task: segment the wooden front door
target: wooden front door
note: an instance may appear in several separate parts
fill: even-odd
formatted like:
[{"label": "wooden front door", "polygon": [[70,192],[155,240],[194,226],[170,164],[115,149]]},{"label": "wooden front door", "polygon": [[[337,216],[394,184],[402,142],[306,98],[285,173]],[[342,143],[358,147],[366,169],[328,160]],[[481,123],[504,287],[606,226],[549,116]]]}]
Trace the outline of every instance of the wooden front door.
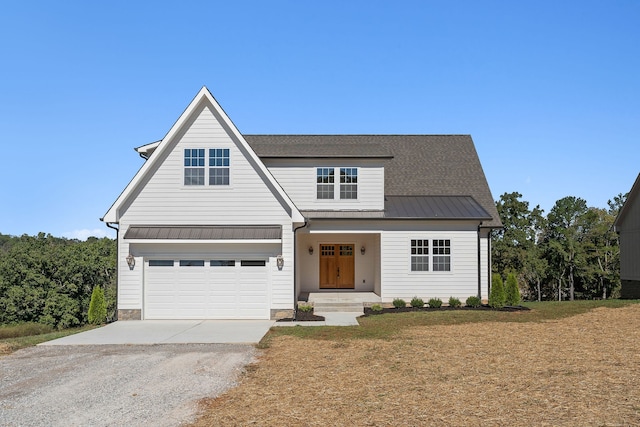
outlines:
[{"label": "wooden front door", "polygon": [[355,278],[354,259],[354,244],[320,244],[320,280],[319,284],[321,289],[354,289]]}]

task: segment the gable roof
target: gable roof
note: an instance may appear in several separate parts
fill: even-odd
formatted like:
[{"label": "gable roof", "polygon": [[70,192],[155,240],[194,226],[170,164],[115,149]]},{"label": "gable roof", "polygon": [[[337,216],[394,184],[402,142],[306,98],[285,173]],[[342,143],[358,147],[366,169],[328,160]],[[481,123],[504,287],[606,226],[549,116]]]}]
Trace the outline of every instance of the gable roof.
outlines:
[{"label": "gable roof", "polygon": [[[348,153],[350,157],[367,157],[356,153],[364,154],[370,149],[386,158],[385,169],[385,196],[468,196],[475,200],[491,219],[483,221],[483,227],[498,227],[502,226],[495,204],[471,136],[467,135],[245,135],[246,140],[261,158],[273,158],[300,157],[300,153],[323,153],[322,157],[346,157],[335,153]],[[326,143],[327,148],[319,148]]]},{"label": "gable roof", "polygon": [[619,231],[619,227],[622,226],[628,213],[631,209],[631,207],[635,202],[636,198],[640,196],[640,173],[634,183],[630,191],[624,204],[620,210],[613,224],[615,232]]},{"label": "gable roof", "polygon": [[117,223],[120,218],[119,210],[131,195],[136,188],[144,182],[144,178],[154,170],[155,163],[161,161],[163,152],[169,149],[171,143],[180,133],[198,111],[201,105],[206,105],[211,108],[221,124],[236,143],[244,146],[258,172],[290,209],[292,221],[296,223],[304,222],[304,218],[292,201],[259,158],[215,99],[204,85],[162,140],[140,147],[136,151],[145,153],[145,148],[151,148],[155,155],[149,157],[101,220],[107,223]]}]

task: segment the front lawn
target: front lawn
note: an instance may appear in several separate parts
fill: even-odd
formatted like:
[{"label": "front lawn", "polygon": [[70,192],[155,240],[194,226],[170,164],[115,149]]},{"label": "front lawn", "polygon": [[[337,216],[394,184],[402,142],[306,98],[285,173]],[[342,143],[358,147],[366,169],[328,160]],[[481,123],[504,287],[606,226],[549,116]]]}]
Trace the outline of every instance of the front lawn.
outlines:
[{"label": "front lawn", "polygon": [[59,330],[55,330],[45,325],[30,323],[17,325],[4,325],[0,326],[0,356],[8,354],[23,348],[33,346],[41,343],[95,328],[93,325],[87,325],[82,327]]},{"label": "front lawn", "polygon": [[203,416],[195,425],[296,425],[315,426],[338,425],[528,425],[640,425],[640,365],[636,362],[640,349],[640,306],[637,301],[529,302],[530,311],[514,312],[484,311],[454,311],[387,314],[362,318],[360,327],[309,327],[273,328],[263,342],[264,351],[258,363],[250,367],[239,386],[219,398],[203,402]]}]

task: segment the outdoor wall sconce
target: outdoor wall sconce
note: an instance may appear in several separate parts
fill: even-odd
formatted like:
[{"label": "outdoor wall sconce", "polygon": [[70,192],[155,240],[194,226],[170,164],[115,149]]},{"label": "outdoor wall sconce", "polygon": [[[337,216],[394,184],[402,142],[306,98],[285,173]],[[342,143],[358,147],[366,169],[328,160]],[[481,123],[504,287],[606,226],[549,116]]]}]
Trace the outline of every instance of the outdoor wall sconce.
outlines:
[{"label": "outdoor wall sconce", "polygon": [[284,260],[282,256],[283,255],[278,255],[276,261],[277,266],[279,270],[283,270],[282,269],[284,265]]},{"label": "outdoor wall sconce", "polygon": [[135,257],[131,254],[129,254],[126,258],[127,265],[129,266],[130,270],[134,270],[133,269],[135,265]]},{"label": "outdoor wall sconce", "polygon": [[313,255],[314,250],[313,246],[309,246],[308,250],[309,254],[309,255]]},{"label": "outdoor wall sconce", "polygon": [[361,254],[361,255],[365,255],[365,248],[363,245],[360,250]]}]

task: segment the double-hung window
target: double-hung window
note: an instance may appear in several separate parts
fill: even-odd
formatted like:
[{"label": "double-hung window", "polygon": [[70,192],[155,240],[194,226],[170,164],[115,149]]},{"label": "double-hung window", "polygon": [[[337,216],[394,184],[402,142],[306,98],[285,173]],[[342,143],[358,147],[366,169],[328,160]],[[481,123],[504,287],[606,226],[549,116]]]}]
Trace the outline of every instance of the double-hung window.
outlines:
[{"label": "double-hung window", "polygon": [[208,171],[205,167],[205,149],[200,148],[196,149],[184,149],[184,186],[204,186],[207,180],[204,174],[208,173],[208,185],[229,185],[230,153],[230,149],[209,149],[208,154],[209,160]]},{"label": "double-hung window", "polygon": [[420,271],[447,272],[451,271],[451,239],[412,239],[410,244],[411,256],[411,271]]},{"label": "double-hung window", "polygon": [[229,149],[209,149],[209,185],[229,185],[229,177],[230,155]]},{"label": "double-hung window", "polygon": [[317,199],[334,199],[334,168],[317,168]]},{"label": "double-hung window", "polygon": [[[338,168],[328,167],[317,167],[317,172],[316,189],[317,199],[327,199],[331,200],[335,199],[338,193],[340,200],[356,200],[358,197],[357,185],[358,187],[358,168],[354,167],[342,167]],[[336,168],[339,172],[339,181],[335,178]]]},{"label": "double-hung window", "polygon": [[429,271],[429,239],[411,239],[411,271]]},{"label": "double-hung window", "polygon": [[205,149],[184,149],[184,185],[204,185],[205,177]]},{"label": "double-hung window", "polygon": [[433,239],[433,271],[451,271],[451,247],[450,240],[446,239]]},{"label": "double-hung window", "polygon": [[340,168],[340,199],[357,199],[357,168]]}]

